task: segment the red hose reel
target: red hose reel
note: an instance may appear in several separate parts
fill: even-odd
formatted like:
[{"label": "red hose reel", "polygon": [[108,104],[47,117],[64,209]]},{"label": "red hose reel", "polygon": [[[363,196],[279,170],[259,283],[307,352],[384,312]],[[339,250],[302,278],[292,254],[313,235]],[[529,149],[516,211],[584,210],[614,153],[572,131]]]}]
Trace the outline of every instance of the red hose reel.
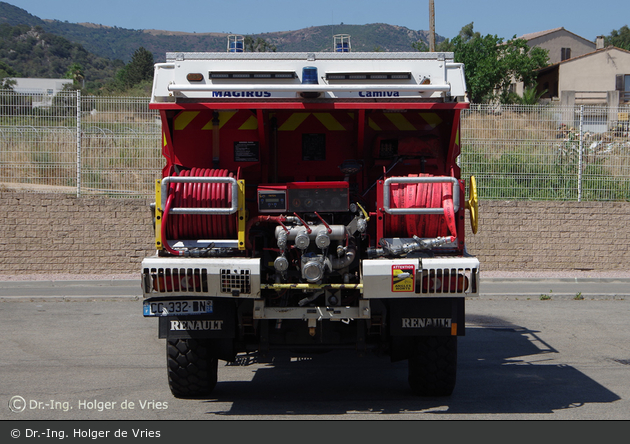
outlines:
[{"label": "red hose reel", "polygon": [[[232,190],[228,183],[200,183],[179,182],[170,184],[163,217],[162,228],[162,236],[164,247],[172,253],[165,239],[182,240],[209,239],[232,239],[237,237],[238,227],[237,215],[179,214],[169,214],[170,208],[222,208],[229,207],[232,200]],[[234,177],[233,173],[223,169],[207,169],[194,168],[180,172],[179,177]]]},{"label": "red hose reel", "polygon": [[[417,236],[421,238],[431,238],[451,236],[457,236],[453,200],[453,192],[459,192],[459,190],[453,190],[453,184],[445,181],[440,183],[395,183],[391,185],[390,205],[392,209],[431,208],[444,208],[444,214],[417,214],[389,215],[386,219],[385,229],[387,237],[410,237]],[[435,177],[428,174],[410,174],[409,177]]]}]

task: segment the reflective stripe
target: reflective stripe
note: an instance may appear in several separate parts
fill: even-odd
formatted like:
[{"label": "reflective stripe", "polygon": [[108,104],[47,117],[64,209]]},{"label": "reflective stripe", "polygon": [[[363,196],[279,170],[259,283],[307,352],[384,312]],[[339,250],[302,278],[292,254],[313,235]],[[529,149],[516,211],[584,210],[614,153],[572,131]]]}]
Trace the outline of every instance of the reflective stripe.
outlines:
[{"label": "reflective stripe", "polygon": [[368,119],[368,124],[371,129],[375,131],[428,131],[436,128],[444,121],[438,113],[428,112],[409,112],[405,113],[399,112],[384,112],[382,113],[372,113]]},{"label": "reflective stripe", "polygon": [[297,129],[311,113],[293,113],[278,129],[278,131],[293,131]]},{"label": "reflective stripe", "polygon": [[184,130],[190,123],[199,113],[198,111],[183,111],[175,118],[174,127],[175,130]]},{"label": "reflective stripe", "polygon": [[410,123],[405,117],[402,113],[385,113],[385,116],[395,125],[398,130],[405,131],[412,131],[416,130],[415,126]]},{"label": "reflective stripe", "polygon": [[382,130],[376,123],[372,118],[371,118],[368,119],[368,123],[370,127],[370,128],[376,131],[382,131]]},{"label": "reflective stripe", "polygon": [[242,124],[239,128],[239,130],[257,130],[258,128],[258,121],[256,117],[254,116],[250,116],[245,123]]},{"label": "reflective stripe", "polygon": [[419,113],[420,116],[433,128],[437,127],[439,124],[443,122],[443,120],[435,113]]},{"label": "reflective stripe", "polygon": [[[220,129],[238,112],[236,111],[223,111],[218,113],[219,123],[219,129]],[[201,129],[204,130],[212,130],[213,128],[213,124],[212,119]]]},{"label": "reflective stripe", "polygon": [[345,131],[346,129],[340,124],[338,120],[333,117],[331,113],[314,113],[314,116],[330,131]]}]

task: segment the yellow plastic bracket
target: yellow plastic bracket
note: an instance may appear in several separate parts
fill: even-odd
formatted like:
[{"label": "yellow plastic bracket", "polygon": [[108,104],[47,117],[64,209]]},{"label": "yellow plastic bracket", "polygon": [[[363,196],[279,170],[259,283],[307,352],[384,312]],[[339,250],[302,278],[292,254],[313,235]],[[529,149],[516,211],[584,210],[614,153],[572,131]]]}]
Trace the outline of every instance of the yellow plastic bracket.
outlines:
[{"label": "yellow plastic bracket", "polygon": [[478,216],[479,212],[478,205],[478,196],[477,189],[476,180],[474,176],[470,176],[469,197],[465,204],[466,208],[470,211],[470,219],[471,227],[473,234],[476,234],[478,230]]},{"label": "yellow plastic bracket", "polygon": [[238,244],[239,250],[245,250],[245,239],[246,219],[245,196],[245,180],[238,180],[238,214],[237,212],[238,220]]},{"label": "yellow plastic bracket", "polygon": [[163,216],[163,210],[161,207],[161,180],[156,180],[155,191],[156,195],[154,220],[155,224],[155,243],[156,249],[161,250],[164,248],[162,243],[161,232],[161,228]]}]

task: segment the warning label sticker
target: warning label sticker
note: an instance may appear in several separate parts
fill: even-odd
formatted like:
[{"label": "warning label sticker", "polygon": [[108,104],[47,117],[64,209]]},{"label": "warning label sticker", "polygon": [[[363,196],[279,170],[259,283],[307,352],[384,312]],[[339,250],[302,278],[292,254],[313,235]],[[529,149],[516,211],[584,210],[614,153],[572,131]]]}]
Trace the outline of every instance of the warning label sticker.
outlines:
[{"label": "warning label sticker", "polygon": [[415,288],[415,267],[412,263],[407,265],[392,265],[392,292],[413,292]]}]

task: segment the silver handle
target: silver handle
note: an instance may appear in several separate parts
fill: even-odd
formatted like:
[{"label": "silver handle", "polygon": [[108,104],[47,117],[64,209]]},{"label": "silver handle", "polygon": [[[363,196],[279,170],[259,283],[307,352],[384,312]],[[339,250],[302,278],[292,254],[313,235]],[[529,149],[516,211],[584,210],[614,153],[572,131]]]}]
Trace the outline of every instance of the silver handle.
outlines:
[{"label": "silver handle", "polygon": [[458,179],[451,177],[393,177],[385,180],[383,188],[383,209],[386,213],[395,215],[400,214],[444,214],[444,208],[390,208],[390,185],[394,183],[400,183],[404,184],[413,183],[451,183],[453,188],[453,200],[454,212],[457,212],[459,208],[459,196]]}]

